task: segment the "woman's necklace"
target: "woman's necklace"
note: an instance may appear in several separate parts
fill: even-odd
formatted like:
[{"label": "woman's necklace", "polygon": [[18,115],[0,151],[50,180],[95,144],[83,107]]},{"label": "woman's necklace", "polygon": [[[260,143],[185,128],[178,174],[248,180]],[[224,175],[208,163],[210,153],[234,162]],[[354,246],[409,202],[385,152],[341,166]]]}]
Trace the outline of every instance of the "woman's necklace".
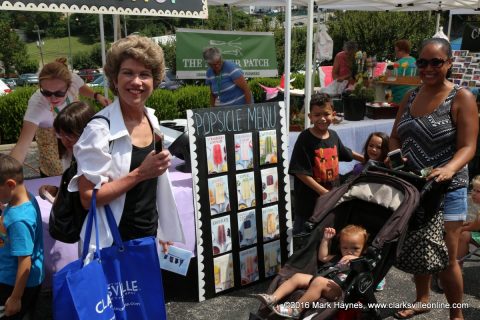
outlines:
[{"label": "woman's necklace", "polygon": [[[58,106],[54,106],[53,104],[50,104],[50,111],[53,113],[54,117],[61,111],[59,110]],[[70,104],[70,100],[68,96],[67,96],[65,101],[66,103],[66,105],[69,105]]]}]

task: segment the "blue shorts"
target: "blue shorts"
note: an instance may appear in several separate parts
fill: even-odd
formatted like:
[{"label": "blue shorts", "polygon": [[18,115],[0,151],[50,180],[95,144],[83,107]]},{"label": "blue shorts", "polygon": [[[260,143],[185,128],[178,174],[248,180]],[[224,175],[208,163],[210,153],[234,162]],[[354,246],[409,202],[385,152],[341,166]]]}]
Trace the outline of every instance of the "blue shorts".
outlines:
[{"label": "blue shorts", "polygon": [[442,203],[444,221],[465,221],[467,216],[468,211],[467,206],[467,187],[461,188],[446,193],[444,198],[443,205]]}]

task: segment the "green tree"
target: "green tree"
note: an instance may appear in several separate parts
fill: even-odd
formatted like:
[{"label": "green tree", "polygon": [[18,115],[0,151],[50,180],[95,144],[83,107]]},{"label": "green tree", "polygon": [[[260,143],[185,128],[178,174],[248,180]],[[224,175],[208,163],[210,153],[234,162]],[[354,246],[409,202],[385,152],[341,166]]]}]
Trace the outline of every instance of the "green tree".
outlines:
[{"label": "green tree", "polygon": [[76,69],[86,69],[90,68],[95,67],[92,61],[90,52],[87,52],[83,51],[73,55],[72,60],[73,68]]},{"label": "green tree", "polygon": [[38,61],[32,59],[28,59],[17,63],[16,65],[16,69],[18,74],[27,73],[35,73],[38,71],[39,67]]},{"label": "green tree", "polygon": [[10,26],[6,21],[0,21],[0,60],[2,60],[6,70],[6,73],[10,73],[14,72],[14,66],[23,64],[28,58],[26,47],[14,30]]},{"label": "green tree", "polygon": [[408,39],[412,42],[413,51],[417,50],[420,44],[424,39],[429,38],[435,33],[435,26],[436,18],[428,12],[380,12],[336,11],[332,18],[327,22],[328,26],[328,31],[334,42],[334,53],[341,51],[344,41],[353,40],[359,44],[359,48],[371,55],[376,55],[379,60],[389,59],[394,60],[394,41],[401,39]]},{"label": "green tree", "polygon": [[173,42],[170,42],[165,45],[159,45],[162,47],[164,54],[166,67],[173,71],[175,74],[176,72],[176,43],[172,41]]}]

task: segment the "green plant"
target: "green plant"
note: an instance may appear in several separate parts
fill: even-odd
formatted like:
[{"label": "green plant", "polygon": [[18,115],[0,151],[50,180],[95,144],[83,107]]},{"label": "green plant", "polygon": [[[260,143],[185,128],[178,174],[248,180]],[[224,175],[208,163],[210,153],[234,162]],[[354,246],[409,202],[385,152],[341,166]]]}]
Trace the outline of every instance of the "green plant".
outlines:
[{"label": "green plant", "polygon": [[186,118],[186,110],[189,109],[206,108],[210,107],[210,88],[206,86],[186,86],[176,90],[174,94],[176,107],[178,108],[179,113],[179,117]]},{"label": "green plant", "polygon": [[176,119],[179,117],[179,112],[175,102],[174,92],[167,90],[155,90],[147,101],[146,105],[151,108],[155,109],[155,114],[159,120]]},{"label": "green plant", "polygon": [[365,85],[366,83],[363,77],[359,77],[354,87],[353,91],[351,91],[350,96],[350,97],[355,98],[360,100],[364,100],[367,102],[373,102],[375,98],[375,93],[374,89]]},{"label": "green plant", "polygon": [[248,80],[248,83],[253,96],[255,102],[261,102],[265,101],[265,93],[263,89],[261,88],[260,84],[267,87],[275,87],[279,86],[280,82],[280,79],[276,78],[253,78]]}]

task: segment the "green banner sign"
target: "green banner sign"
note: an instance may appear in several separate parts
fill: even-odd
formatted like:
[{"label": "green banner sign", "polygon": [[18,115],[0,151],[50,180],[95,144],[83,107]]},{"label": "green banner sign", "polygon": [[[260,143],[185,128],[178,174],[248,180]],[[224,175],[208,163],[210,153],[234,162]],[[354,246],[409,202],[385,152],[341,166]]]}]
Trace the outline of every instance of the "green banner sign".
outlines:
[{"label": "green banner sign", "polygon": [[269,32],[237,32],[206,30],[182,29],[177,29],[176,34],[176,63],[177,77],[181,79],[204,79],[208,66],[201,55],[205,47],[216,47],[221,50],[223,59],[233,61],[243,70],[246,77],[277,77],[278,73],[274,39],[273,33]]}]

